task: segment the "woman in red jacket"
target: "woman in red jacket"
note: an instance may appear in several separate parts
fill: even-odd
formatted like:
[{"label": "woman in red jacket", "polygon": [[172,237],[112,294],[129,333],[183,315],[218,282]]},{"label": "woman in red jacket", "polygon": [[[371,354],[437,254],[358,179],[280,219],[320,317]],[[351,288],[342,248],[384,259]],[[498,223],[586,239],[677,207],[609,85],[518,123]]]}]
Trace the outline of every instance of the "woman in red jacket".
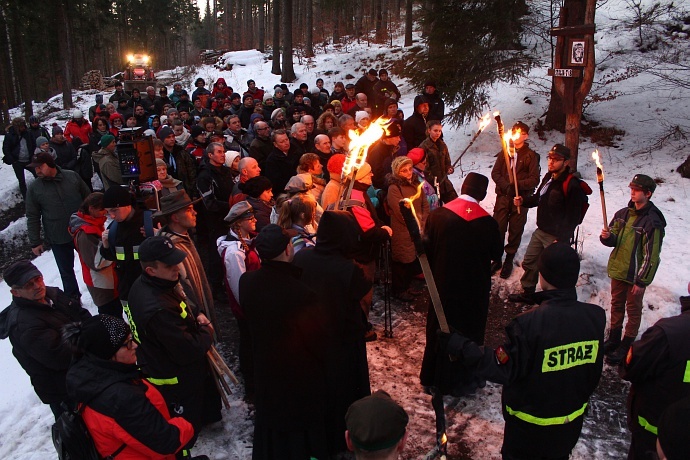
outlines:
[{"label": "woman in red jacket", "polygon": [[117,460],[153,459],[160,460],[174,460],[178,452],[182,453],[184,447],[194,436],[192,425],[182,417],[172,417],[162,396],[156,388],[142,377],[136,363],[136,353],[137,343],[133,341],[130,328],[122,319],[107,315],[97,315],[79,323],[73,323],[65,327],[64,336],[75,348],[76,360],[68,370],[66,383],[68,395],[81,406],[85,405],[82,416],[100,455],[105,458],[117,452]]}]

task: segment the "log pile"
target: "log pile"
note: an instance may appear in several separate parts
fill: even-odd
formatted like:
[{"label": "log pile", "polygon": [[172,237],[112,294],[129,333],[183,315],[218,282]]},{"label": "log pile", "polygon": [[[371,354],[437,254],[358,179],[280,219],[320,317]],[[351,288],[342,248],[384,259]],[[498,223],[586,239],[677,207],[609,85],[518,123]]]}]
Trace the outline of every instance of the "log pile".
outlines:
[{"label": "log pile", "polygon": [[104,78],[99,70],[90,70],[85,73],[81,80],[81,84],[80,89],[84,90],[93,89],[101,91],[105,89]]}]

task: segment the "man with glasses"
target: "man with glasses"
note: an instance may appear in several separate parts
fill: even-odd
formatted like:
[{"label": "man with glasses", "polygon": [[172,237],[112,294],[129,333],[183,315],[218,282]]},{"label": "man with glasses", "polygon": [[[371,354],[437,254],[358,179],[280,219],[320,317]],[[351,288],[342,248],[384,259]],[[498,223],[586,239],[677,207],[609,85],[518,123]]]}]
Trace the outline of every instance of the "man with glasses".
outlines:
[{"label": "man with glasses", "polygon": [[249,150],[249,156],[255,159],[258,163],[259,167],[263,168],[266,159],[273,149],[273,144],[270,138],[271,130],[268,124],[264,121],[258,121],[254,126],[254,128],[256,135],[255,139],[251,142]]},{"label": "man with glasses", "polygon": [[548,171],[534,195],[524,197],[518,196],[513,199],[515,206],[537,207],[537,228],[533,233],[525,253],[522,265],[524,272],[520,281],[522,286],[522,292],[509,295],[509,301],[531,304],[535,303],[534,297],[539,273],[537,262],[543,250],[556,241],[570,243],[575,229],[581,221],[583,204],[588,200],[580,184],[580,180],[572,176],[568,162],[571,155],[570,149],[561,144],[555,144],[548,153],[547,157]]},{"label": "man with glasses", "polygon": [[49,405],[56,419],[62,412],[61,405],[67,398],[65,377],[72,358],[71,347],[63,342],[61,333],[62,327],[72,322],[85,320],[91,316],[89,312],[83,308],[78,300],[68,296],[57,287],[46,287],[41,273],[29,260],[20,260],[9,266],[3,273],[4,280],[10,287],[12,302],[0,315],[0,339],[9,338],[13,348],[13,354],[30,377],[34,390],[43,403]]}]

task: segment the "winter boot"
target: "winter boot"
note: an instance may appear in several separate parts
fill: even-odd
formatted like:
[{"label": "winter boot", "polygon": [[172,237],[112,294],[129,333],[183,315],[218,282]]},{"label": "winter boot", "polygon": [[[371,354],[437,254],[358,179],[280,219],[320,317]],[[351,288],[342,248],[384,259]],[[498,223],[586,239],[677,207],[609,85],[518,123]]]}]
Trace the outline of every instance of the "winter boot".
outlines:
[{"label": "winter boot", "polygon": [[534,296],[536,287],[531,287],[529,288],[525,287],[521,293],[515,294],[510,294],[507,299],[511,302],[520,303],[531,304],[535,304]]},{"label": "winter boot", "polygon": [[500,273],[500,278],[505,279],[509,278],[513,270],[513,268],[514,254],[507,254]]},{"label": "winter boot", "polygon": [[624,336],[618,348],[612,353],[606,356],[605,360],[607,364],[612,365],[617,365],[626,358],[630,347],[636,338]]},{"label": "winter boot", "polygon": [[491,271],[491,275],[493,275],[501,269],[502,265],[500,258],[499,260],[493,262],[490,269]]},{"label": "winter boot", "polygon": [[620,346],[622,333],[622,327],[618,327],[610,330],[608,338],[603,344],[604,354],[608,356],[609,355],[616,351],[616,349]]}]

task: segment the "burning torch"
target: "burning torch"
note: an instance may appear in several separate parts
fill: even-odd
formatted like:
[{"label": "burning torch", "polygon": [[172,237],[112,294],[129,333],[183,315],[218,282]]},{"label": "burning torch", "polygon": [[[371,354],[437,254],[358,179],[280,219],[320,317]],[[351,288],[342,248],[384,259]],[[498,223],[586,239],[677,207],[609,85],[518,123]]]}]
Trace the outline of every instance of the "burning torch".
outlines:
[{"label": "burning torch", "polygon": [[388,121],[380,118],[370,124],[368,128],[360,135],[354,130],[350,130],[349,135],[351,141],[348,150],[343,166],[341,176],[341,187],[349,177],[349,185],[343,198],[340,203],[340,209],[345,209],[350,199],[356,175],[361,166],[365,163],[368,149],[370,146],[383,136],[384,132],[384,126]]},{"label": "burning torch", "polygon": [[[422,187],[420,183],[416,195],[399,201],[399,205],[402,216],[415,247],[416,254],[421,266],[439,325],[441,331],[448,334],[450,331],[440,297],[423,244],[418,221],[412,202],[421,195]],[[438,458],[445,460],[447,455],[446,448],[447,444],[446,427],[446,420],[442,392],[436,387],[432,387],[431,391],[432,397],[432,404],[436,418],[436,446],[424,458],[430,460]]]},{"label": "burning torch", "polygon": [[490,113],[488,113],[480,118],[479,123],[478,130],[471,140],[469,144],[455,161],[452,165],[452,169],[457,165],[463,156],[473,144],[477,138],[483,131],[484,129],[488,127],[491,121],[490,117]]},{"label": "burning torch", "polygon": [[596,164],[596,169],[597,181],[599,185],[602,211],[604,227],[605,230],[609,231],[605,200],[604,187],[603,183],[604,179],[603,167],[601,164],[598,149],[594,149],[596,150],[592,153],[592,157]]},{"label": "burning torch", "polygon": [[[498,111],[493,113],[497,124],[498,133],[501,140],[502,149],[510,183],[514,185],[515,189],[515,197],[519,196],[519,191],[515,168],[517,164],[517,152],[514,147],[512,147],[513,155],[515,158],[515,166],[511,168],[510,142],[518,139],[520,134],[519,130],[513,133],[512,130],[508,133],[504,133],[504,126]],[[521,214],[521,207],[518,205],[517,210],[518,214]]]}]

